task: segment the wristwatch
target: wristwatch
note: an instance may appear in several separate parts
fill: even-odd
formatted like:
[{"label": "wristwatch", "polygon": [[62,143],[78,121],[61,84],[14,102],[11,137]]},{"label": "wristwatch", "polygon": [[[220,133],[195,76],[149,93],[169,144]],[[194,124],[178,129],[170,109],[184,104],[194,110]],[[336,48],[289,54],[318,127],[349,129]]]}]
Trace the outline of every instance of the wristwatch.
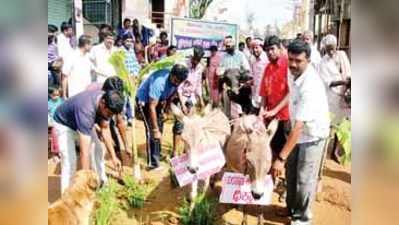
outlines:
[{"label": "wristwatch", "polygon": [[277,157],[278,160],[284,163],[286,162],[286,159],[283,159],[279,154]]}]

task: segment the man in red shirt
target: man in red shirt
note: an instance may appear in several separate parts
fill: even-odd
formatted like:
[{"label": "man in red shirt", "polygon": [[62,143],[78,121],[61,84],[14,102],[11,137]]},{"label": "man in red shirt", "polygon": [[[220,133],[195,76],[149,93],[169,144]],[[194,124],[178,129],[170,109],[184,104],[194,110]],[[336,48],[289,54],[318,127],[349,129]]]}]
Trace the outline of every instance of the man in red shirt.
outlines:
[{"label": "man in red shirt", "polygon": [[276,36],[270,36],[264,41],[264,46],[269,62],[265,69],[263,77],[260,86],[260,92],[259,94],[262,98],[262,102],[261,113],[265,119],[266,123],[275,118],[279,120],[278,128],[271,142],[271,146],[273,153],[273,162],[279,154],[284,145],[290,129],[288,101],[289,99],[288,95],[289,91],[287,79],[288,67],[288,58],[282,52],[280,39]]}]

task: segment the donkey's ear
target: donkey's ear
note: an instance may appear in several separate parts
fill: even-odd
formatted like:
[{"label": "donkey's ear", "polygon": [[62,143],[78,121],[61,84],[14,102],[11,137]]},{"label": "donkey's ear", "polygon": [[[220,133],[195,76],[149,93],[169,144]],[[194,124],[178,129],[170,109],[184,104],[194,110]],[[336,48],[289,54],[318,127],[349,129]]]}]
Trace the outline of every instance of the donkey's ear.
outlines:
[{"label": "donkey's ear", "polygon": [[277,119],[273,119],[269,124],[267,128],[267,132],[269,136],[270,140],[273,137],[277,130],[279,121]]}]

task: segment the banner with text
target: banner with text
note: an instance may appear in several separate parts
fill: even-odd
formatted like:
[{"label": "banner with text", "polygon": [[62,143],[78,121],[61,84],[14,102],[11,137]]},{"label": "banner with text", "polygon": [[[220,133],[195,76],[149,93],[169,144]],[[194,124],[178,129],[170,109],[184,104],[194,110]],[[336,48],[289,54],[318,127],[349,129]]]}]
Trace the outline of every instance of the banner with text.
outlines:
[{"label": "banner with text", "polygon": [[225,158],[222,150],[219,144],[215,143],[216,144],[204,145],[199,148],[194,151],[196,151],[195,156],[198,161],[197,165],[199,166],[199,170],[194,174],[190,173],[187,168],[189,164],[189,156],[187,153],[173,158],[171,160],[172,169],[176,177],[180,187],[184,186],[191,183],[196,180],[204,180],[208,177],[219,172],[225,163]]},{"label": "banner with text", "polygon": [[263,205],[267,205],[271,204],[274,185],[271,176],[267,175],[264,187],[264,193],[262,197],[258,200],[254,199],[251,193],[251,183],[248,175],[244,176],[243,174],[237,173],[226,172],[223,176],[222,183],[222,192],[220,196],[219,202],[223,203],[242,204]]},{"label": "banner with text", "polygon": [[239,29],[237,24],[233,24],[216,22],[211,22],[199,20],[180,18],[172,18],[171,25],[171,30],[172,44],[176,46],[177,50],[181,53],[188,55],[191,51],[192,47],[198,45],[203,47],[206,51],[206,56],[210,55],[209,54],[209,50],[210,46],[215,45],[220,49],[221,49],[223,45],[223,41],[226,36],[230,35],[237,40],[238,36]]}]

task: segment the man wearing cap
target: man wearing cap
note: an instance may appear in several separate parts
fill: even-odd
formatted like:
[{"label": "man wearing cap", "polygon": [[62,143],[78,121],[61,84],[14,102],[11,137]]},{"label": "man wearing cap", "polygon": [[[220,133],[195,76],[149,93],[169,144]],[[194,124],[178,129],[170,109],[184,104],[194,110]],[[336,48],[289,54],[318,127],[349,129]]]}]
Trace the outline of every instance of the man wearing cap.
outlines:
[{"label": "man wearing cap", "polygon": [[261,102],[261,98],[259,94],[260,85],[264,72],[266,66],[269,62],[269,61],[266,54],[263,50],[263,44],[261,39],[260,38],[256,38],[251,42],[251,46],[253,54],[250,59],[251,73],[253,80],[252,95],[252,99],[253,103],[258,106]]},{"label": "man wearing cap", "polygon": [[326,87],[329,105],[329,109],[333,116],[333,124],[336,125],[341,122],[343,118],[350,116],[350,111],[345,104],[342,97],[344,93],[345,87],[343,86],[332,87],[331,83],[338,81],[347,81],[351,76],[351,72],[350,63],[348,58],[345,52],[337,49],[337,38],[333,35],[330,34],[323,38],[322,42],[327,54],[323,58],[320,64],[320,75]]}]

